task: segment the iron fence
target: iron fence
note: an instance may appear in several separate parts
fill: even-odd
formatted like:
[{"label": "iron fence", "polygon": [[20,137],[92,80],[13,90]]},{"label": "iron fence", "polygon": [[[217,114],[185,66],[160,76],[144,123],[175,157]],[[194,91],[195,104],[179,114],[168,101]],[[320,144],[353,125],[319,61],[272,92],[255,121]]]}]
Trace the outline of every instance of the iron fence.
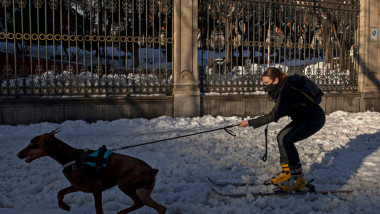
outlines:
[{"label": "iron fence", "polygon": [[[63,96],[71,96],[157,94],[171,94],[173,85],[173,0],[32,0],[0,0],[0,89],[0,96],[14,95]],[[199,86],[202,93],[255,93],[262,90],[261,75],[267,66],[278,66],[288,73],[300,73],[309,77],[322,87],[323,91],[356,91],[358,87],[358,49],[360,0],[249,0],[245,1],[229,0],[198,0],[198,58]]]},{"label": "iron fence", "polygon": [[171,94],[172,88],[172,10],[173,4],[172,0],[35,0],[0,0],[0,74],[0,96],[8,95],[69,96],[78,95],[85,96],[96,95]]},{"label": "iron fence", "polygon": [[326,91],[356,91],[358,87],[358,74],[357,69],[358,49],[360,0],[354,0],[345,1],[337,0],[264,0],[238,1],[232,0],[199,0],[199,24],[198,45],[200,49],[198,54],[199,66],[199,84],[203,93],[254,93],[262,90],[261,76],[266,67],[273,66],[280,67],[289,74],[296,73],[308,76]]}]

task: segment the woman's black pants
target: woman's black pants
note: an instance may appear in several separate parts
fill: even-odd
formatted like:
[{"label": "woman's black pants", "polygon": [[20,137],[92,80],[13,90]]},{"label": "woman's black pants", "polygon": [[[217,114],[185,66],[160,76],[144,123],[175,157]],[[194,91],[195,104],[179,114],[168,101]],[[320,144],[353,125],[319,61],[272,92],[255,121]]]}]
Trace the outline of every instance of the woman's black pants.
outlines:
[{"label": "woman's black pants", "polygon": [[303,140],[314,134],[318,131],[324,126],[325,122],[325,114],[320,114],[306,120],[302,121],[296,121],[298,122],[293,121],[283,128],[277,136],[277,140],[280,153],[280,164],[289,164],[290,169],[300,168],[300,160],[298,152],[294,144],[299,141]]}]

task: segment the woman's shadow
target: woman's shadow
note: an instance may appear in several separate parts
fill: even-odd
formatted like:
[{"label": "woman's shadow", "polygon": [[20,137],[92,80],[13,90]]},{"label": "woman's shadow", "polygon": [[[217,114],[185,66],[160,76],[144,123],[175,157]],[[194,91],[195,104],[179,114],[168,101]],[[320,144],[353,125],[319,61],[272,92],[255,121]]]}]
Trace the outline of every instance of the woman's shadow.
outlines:
[{"label": "woman's shadow", "polygon": [[345,145],[326,153],[321,162],[315,163],[311,165],[309,174],[315,181],[316,188],[325,190],[348,189],[353,190],[366,188],[368,184],[368,188],[377,183],[377,179],[372,179],[380,176],[380,158],[379,160],[380,150],[378,155],[374,155],[380,147],[380,131],[372,134],[362,134],[352,139]]}]

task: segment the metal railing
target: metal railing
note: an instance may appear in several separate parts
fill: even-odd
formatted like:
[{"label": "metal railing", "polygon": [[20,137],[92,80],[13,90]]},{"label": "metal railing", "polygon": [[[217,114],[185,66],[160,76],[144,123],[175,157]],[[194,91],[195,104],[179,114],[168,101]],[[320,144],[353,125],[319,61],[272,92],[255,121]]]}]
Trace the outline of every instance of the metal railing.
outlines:
[{"label": "metal railing", "polygon": [[[26,96],[30,95],[45,96],[95,96],[152,94],[171,95],[173,86],[173,0],[35,0],[31,1],[19,0],[0,0],[0,96]],[[308,76],[326,91],[356,91],[358,87],[359,14],[360,10],[360,0],[343,1],[337,0],[249,0],[245,1],[229,0],[198,0],[198,58],[199,86],[202,93],[227,93],[250,94],[262,90],[261,73],[269,66],[278,66],[289,74],[298,73]]]},{"label": "metal railing", "polygon": [[256,0],[246,1],[224,0],[199,0],[199,39],[198,45],[200,49],[198,57],[199,63],[199,84],[203,93],[232,93],[247,94],[262,90],[261,76],[264,70],[270,66],[280,67],[289,74],[296,73],[306,75],[314,81],[325,91],[356,91],[358,87],[358,73],[357,68],[359,44],[359,23],[360,1],[356,0],[345,1],[335,0]]},{"label": "metal railing", "polygon": [[0,0],[0,96],[8,95],[71,96],[153,94],[172,94],[172,47],[173,43],[172,32],[172,0],[35,0],[31,1],[19,0]]}]

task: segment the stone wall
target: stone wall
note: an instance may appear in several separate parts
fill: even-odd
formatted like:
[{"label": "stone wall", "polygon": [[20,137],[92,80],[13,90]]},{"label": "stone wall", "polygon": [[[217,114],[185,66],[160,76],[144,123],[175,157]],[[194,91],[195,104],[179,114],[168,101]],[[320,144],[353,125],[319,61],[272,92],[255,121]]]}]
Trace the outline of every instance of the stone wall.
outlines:
[{"label": "stone wall", "polygon": [[0,98],[0,124],[13,125],[26,124],[30,124],[42,122],[49,122],[60,123],[67,120],[83,120],[89,122],[94,122],[98,120],[114,120],[122,118],[155,118],[164,115],[173,116],[173,96],[158,96],[156,97],[129,97],[89,98],[40,98],[36,97],[18,98]]},{"label": "stone wall", "polygon": [[[168,116],[175,117],[174,108],[174,100],[173,96],[158,96],[154,97],[147,96],[143,97],[115,97],[103,98],[99,97],[95,98],[67,98],[63,99],[57,98],[37,98],[33,97],[21,98],[0,98],[0,125],[9,125],[30,124],[42,122],[50,122],[59,123],[69,120],[81,120],[89,122],[95,122],[98,120],[104,120],[109,121],[124,118],[144,118],[149,119],[159,117],[164,115]],[[272,109],[274,103],[268,100],[266,95],[206,95],[201,97],[200,102],[200,114],[195,116],[211,115],[212,116],[234,116],[245,117],[249,116],[253,117],[267,113]],[[367,93],[366,97],[362,98],[360,93],[332,93],[324,95],[321,105],[327,114],[340,110],[350,112],[359,112],[363,110],[380,111],[380,106],[378,102],[380,98],[377,93]]]},{"label": "stone wall", "polygon": [[[265,114],[271,111],[274,105],[274,103],[268,100],[266,95],[244,95],[224,96],[220,96],[202,96],[202,112],[204,115],[221,116],[237,116],[242,117],[251,116],[251,117]],[[321,105],[327,114],[340,110],[350,112],[359,112],[361,104],[361,93],[347,93],[343,94],[337,93],[335,94],[325,94],[322,101]],[[368,110],[376,109],[374,105],[368,105]]]}]

